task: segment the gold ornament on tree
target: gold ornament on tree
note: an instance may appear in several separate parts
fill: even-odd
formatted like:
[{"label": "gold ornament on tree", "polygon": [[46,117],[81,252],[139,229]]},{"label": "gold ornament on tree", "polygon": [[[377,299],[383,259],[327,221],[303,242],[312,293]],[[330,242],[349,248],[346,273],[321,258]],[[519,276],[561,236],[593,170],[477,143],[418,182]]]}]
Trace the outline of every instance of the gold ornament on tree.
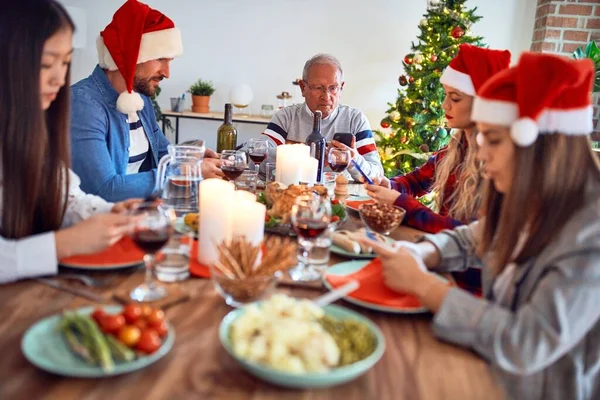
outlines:
[{"label": "gold ornament on tree", "polygon": [[401,116],[400,112],[396,110],[395,110],[389,113],[389,119],[394,122],[396,123],[400,120]]}]

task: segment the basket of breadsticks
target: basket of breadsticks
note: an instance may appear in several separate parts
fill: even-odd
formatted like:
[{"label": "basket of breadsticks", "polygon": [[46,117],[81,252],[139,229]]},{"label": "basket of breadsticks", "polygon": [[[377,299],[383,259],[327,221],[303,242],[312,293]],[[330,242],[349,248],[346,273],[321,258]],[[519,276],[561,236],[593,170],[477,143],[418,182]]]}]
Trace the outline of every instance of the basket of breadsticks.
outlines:
[{"label": "basket of breadsticks", "polygon": [[227,242],[222,242],[217,246],[218,254],[218,260],[210,267],[211,279],[217,291],[225,300],[228,305],[235,307],[262,299],[271,293],[284,272],[297,264],[297,246],[295,241],[283,237],[273,236],[266,239],[258,246],[254,245],[244,237],[239,237]]}]

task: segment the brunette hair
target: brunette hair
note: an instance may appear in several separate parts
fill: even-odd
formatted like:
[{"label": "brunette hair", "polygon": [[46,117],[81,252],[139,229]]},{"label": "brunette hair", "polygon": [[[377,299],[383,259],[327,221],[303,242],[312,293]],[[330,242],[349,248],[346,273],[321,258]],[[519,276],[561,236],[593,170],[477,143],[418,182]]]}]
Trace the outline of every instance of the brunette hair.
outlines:
[{"label": "brunette hair", "polygon": [[[515,170],[510,191],[505,194],[498,192],[491,181],[487,182],[482,212],[485,217],[481,240],[477,252],[480,256],[491,251],[494,256],[490,258],[492,270],[498,275],[509,262],[521,263],[539,254],[575,213],[585,205],[586,186],[591,178],[600,183],[600,163],[592,150],[589,138],[582,136],[573,136],[558,134],[541,134],[532,146],[515,148]],[[527,231],[527,237],[519,251],[514,255],[520,237],[523,231]]]},{"label": "brunette hair", "polygon": [[54,0],[19,0],[9,2],[3,6],[0,15],[0,80],[0,146],[2,190],[2,213],[0,233],[3,237],[16,239],[60,228],[66,208],[68,185],[68,169],[70,162],[69,138],[70,74],[67,71],[66,82],[47,111],[42,110],[40,92],[40,77],[42,53],[45,42],[56,33],[65,29],[74,31],[74,24],[63,7]]}]

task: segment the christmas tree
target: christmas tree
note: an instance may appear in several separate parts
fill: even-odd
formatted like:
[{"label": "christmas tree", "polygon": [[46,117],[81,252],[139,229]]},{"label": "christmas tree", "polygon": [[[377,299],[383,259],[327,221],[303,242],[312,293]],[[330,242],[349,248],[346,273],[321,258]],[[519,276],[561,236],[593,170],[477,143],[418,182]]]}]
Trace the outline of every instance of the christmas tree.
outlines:
[{"label": "christmas tree", "polygon": [[399,77],[398,97],[395,103],[388,103],[387,115],[381,122],[382,131],[377,131],[378,135],[377,143],[386,175],[390,176],[411,171],[426,161],[432,153],[446,145],[450,139],[442,107],[444,92],[439,80],[443,71],[457,52],[460,44],[465,43],[483,46],[482,38],[471,34],[470,27],[482,17],[475,15],[476,8],[467,10],[464,4],[467,0],[429,0],[427,12],[419,24],[420,32],[417,45],[412,41],[411,53],[405,56],[403,62],[405,73]]}]

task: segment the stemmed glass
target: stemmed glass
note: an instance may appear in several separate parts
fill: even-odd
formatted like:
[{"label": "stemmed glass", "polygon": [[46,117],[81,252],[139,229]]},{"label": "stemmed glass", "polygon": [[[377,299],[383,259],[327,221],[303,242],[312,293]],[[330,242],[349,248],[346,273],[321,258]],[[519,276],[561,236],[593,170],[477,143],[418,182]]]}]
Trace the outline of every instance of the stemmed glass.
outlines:
[{"label": "stemmed glass", "polygon": [[267,138],[263,136],[264,137],[252,138],[247,142],[248,155],[249,157],[255,164],[254,170],[258,170],[261,163],[267,158],[268,154],[269,143]]},{"label": "stemmed glass", "polygon": [[350,162],[351,158],[351,154],[350,150],[331,147],[328,152],[327,160],[331,169],[336,175],[344,171],[348,166]]},{"label": "stemmed glass", "polygon": [[327,233],[328,228],[331,218],[331,208],[330,201],[314,193],[309,194],[298,196],[295,201],[291,211],[291,218],[294,229],[298,235],[299,253],[298,261],[299,265],[289,271],[291,279],[295,281],[311,281],[321,279],[321,273],[310,264],[310,255],[317,239],[322,235]]},{"label": "stemmed glass", "polygon": [[247,165],[246,153],[244,151],[236,150],[223,150],[221,154],[220,158],[222,162],[221,167],[222,172],[225,174],[226,180],[230,181],[234,181],[242,174],[245,169]]},{"label": "stemmed glass", "polygon": [[146,302],[158,300],[166,296],[167,292],[165,288],[155,282],[154,277],[155,261],[155,254],[168,242],[173,230],[173,224],[175,220],[175,213],[173,209],[158,201],[151,202],[143,202],[134,207],[131,213],[135,218],[130,235],[137,247],[146,253],[144,256],[144,261],[146,269],[145,278],[145,282],[132,290],[129,295],[131,299],[141,302]]}]

